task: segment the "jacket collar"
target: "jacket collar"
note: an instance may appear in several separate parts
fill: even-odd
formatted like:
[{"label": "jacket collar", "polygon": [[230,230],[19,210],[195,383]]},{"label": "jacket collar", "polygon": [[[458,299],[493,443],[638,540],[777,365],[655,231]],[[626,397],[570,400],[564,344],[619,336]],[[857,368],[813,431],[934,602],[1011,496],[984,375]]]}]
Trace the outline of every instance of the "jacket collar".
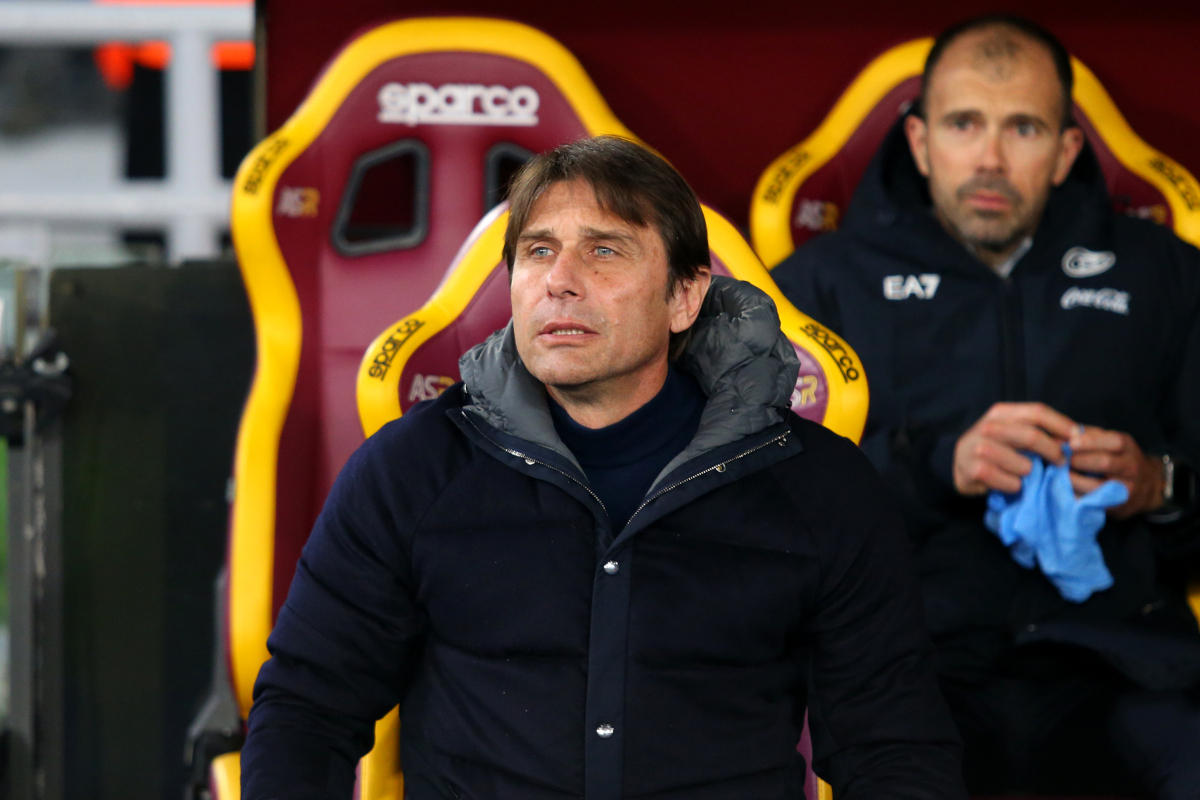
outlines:
[{"label": "jacket collar", "polygon": [[[940,226],[932,210],[926,180],[917,170],[904,133],[903,116],[892,127],[868,167],[850,203],[843,227],[848,234],[868,241],[872,248],[908,259],[917,253],[928,268],[989,275],[993,274]],[[1087,143],[1064,183],[1053,189],[1033,240],[1033,246],[1018,268],[1019,272],[1032,264],[1057,265],[1064,252],[1077,245],[1101,250],[1108,246],[1112,209],[1104,176],[1094,151]]]},{"label": "jacket collar", "polygon": [[[689,445],[660,473],[660,478],[688,461],[770,427],[785,419],[800,366],[794,348],[782,333],[773,300],[750,283],[714,275],[688,345],[677,365],[694,376],[708,397],[697,434]],[[517,353],[512,322],[463,355],[458,365],[472,402],[463,411],[505,434],[556,452],[578,468],[578,462],[557,436],[548,407],[544,386],[531,375]]]}]

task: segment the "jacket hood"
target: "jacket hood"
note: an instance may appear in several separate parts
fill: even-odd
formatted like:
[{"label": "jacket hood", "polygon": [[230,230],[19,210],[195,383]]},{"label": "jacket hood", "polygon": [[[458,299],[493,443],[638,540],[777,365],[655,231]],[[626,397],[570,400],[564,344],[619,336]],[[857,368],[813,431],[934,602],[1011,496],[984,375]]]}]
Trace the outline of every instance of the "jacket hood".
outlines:
[{"label": "jacket hood", "polygon": [[[874,248],[898,254],[920,252],[939,268],[961,263],[968,250],[941,227],[933,212],[926,178],[920,174],[912,157],[904,130],[905,117],[900,117],[890,130],[869,165],[848,207],[843,227],[848,234],[868,240]],[[1107,232],[1112,212],[1106,183],[1098,159],[1087,142],[1063,184],[1053,188],[1041,221],[1033,236],[1035,251],[1061,252],[1065,247],[1096,242]]]},{"label": "jacket hood", "polygon": [[[679,465],[706,452],[758,432],[785,419],[800,367],[794,348],[781,331],[778,314],[771,297],[749,283],[715,275],[678,366],[695,377],[708,398],[697,433],[692,442],[662,472],[663,476]],[[557,436],[549,411],[544,386],[528,372],[517,351],[512,322],[463,355],[458,365],[472,403],[463,410],[501,431],[555,451],[578,466],[578,462]]]}]

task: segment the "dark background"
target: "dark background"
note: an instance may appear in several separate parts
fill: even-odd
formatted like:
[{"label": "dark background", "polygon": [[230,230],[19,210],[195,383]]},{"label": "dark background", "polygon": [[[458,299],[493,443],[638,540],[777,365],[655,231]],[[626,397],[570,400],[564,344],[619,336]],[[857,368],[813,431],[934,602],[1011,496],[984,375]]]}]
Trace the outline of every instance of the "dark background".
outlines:
[{"label": "dark background", "polygon": [[190,264],[179,268],[135,267],[56,270],[51,285],[50,318],[70,359],[75,392],[64,416],[63,480],[65,795],[69,800],[182,800],[185,774],[183,759],[186,728],[202,703],[211,678],[213,643],[213,581],[223,560],[227,514],[226,481],[231,472],[235,435],[255,359],[251,316],[238,271],[234,263]]},{"label": "dark background", "polygon": [[302,99],[323,64],[345,40],[361,28],[393,18],[426,15],[470,15],[502,17],[532,25],[554,37],[577,56],[621,122],[671,160],[705,200],[745,228],[752,190],[760,174],[773,159],[811,133],[855,75],[874,57],[890,46],[937,31],[969,16],[1000,10],[1025,15],[1051,29],[1100,79],[1135,130],[1152,145],[1200,175],[1200,2],[1135,2],[1131,0],[1048,0],[903,2],[871,0],[807,2],[704,0],[612,0],[585,3],[538,0],[357,0],[332,4],[326,0],[257,0],[266,24],[266,126],[271,131],[283,123]]}]

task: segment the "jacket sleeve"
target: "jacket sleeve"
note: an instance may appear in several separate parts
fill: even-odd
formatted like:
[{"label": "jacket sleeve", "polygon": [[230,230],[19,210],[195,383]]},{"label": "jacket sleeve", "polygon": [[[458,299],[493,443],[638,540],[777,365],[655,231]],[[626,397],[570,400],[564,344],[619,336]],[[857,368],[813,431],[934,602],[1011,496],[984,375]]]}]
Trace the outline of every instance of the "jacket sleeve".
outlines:
[{"label": "jacket sleeve", "polygon": [[242,759],[242,797],[246,800],[351,798],[357,761],[373,746],[374,723],[398,703],[420,649],[427,623],[415,604],[410,552],[406,542],[419,510],[404,507],[412,498],[385,491],[398,477],[385,455],[387,437],[381,434],[360,447],[339,475],[300,558],[290,590],[267,643],[271,657],[258,674]]},{"label": "jacket sleeve", "polygon": [[[1175,294],[1181,304],[1174,315],[1181,322],[1172,335],[1174,349],[1163,364],[1169,386],[1161,416],[1167,441],[1165,450],[1200,474],[1200,250],[1181,241],[1175,241],[1179,254],[1178,260],[1180,285]],[[1200,549],[1200,499],[1193,499],[1180,518],[1165,524],[1156,524],[1160,548],[1168,555],[1186,553],[1194,557]]]},{"label": "jacket sleeve", "polygon": [[823,463],[826,476],[808,489],[810,496],[803,515],[819,547],[822,579],[810,625],[811,653],[808,708],[814,747],[814,770],[832,785],[837,800],[892,798],[939,800],[967,797],[961,773],[961,743],[934,675],[933,648],[925,627],[920,593],[904,526],[879,478],[864,456],[846,440],[836,439],[825,456],[819,447],[805,447]]}]

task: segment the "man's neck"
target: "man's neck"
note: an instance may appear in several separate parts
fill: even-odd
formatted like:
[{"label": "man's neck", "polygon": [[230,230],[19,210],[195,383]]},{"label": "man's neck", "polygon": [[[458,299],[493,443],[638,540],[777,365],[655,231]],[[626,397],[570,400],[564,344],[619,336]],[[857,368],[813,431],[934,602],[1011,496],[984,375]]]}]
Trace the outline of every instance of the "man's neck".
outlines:
[{"label": "man's neck", "polygon": [[1026,236],[1017,244],[1002,251],[988,250],[968,244],[968,249],[1002,278],[1007,278],[1012,272],[1016,264],[1029,250],[1032,246],[1032,237]]},{"label": "man's neck", "polygon": [[547,391],[556,403],[562,407],[575,422],[585,427],[595,429],[609,426],[629,416],[655,397],[663,387],[667,376],[668,364],[665,354],[662,359],[629,374],[578,386],[546,386]]}]

